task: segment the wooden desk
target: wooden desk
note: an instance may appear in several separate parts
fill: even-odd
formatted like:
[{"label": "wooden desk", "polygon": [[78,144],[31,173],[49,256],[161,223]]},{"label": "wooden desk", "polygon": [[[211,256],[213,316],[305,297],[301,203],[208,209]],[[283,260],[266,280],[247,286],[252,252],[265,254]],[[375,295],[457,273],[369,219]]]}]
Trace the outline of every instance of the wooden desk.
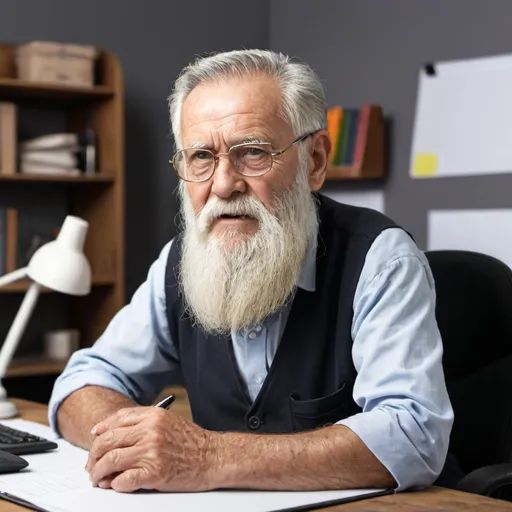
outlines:
[{"label": "wooden desk", "polygon": [[[322,509],[320,511],[359,512],[450,512],[454,511],[477,512],[512,512],[512,503],[483,497],[477,495],[459,492],[446,489],[434,487],[424,491],[407,492],[370,499]],[[39,422],[47,425],[47,406],[37,403],[16,399],[15,402],[23,419]],[[183,390],[170,390],[177,395],[177,401],[173,410],[185,416],[190,417],[186,395]],[[0,512],[22,512],[28,509],[0,500]]]},{"label": "wooden desk", "polygon": [[326,511],[353,512],[446,512],[458,511],[471,512],[512,512],[512,503],[442,488],[433,487],[423,491],[406,492],[350,503],[340,506],[322,509]]}]

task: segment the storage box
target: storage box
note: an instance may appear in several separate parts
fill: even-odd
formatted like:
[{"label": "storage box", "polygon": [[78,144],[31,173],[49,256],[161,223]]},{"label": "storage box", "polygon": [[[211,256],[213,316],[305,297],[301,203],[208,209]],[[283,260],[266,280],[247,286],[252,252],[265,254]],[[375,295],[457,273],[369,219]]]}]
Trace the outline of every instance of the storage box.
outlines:
[{"label": "storage box", "polygon": [[98,53],[96,47],[80,45],[35,41],[17,47],[15,59],[18,79],[33,82],[42,82],[81,86],[94,86],[94,62]]}]

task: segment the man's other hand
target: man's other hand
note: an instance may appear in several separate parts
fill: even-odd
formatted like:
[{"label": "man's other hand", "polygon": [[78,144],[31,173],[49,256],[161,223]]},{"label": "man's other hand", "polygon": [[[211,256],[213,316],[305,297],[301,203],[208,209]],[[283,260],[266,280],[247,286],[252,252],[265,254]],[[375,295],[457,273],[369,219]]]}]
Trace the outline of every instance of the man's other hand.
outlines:
[{"label": "man's other hand", "polygon": [[149,407],[123,408],[93,428],[92,434],[97,436],[91,447],[86,467],[93,485],[122,492],[130,492],[140,489],[152,489],[162,491],[203,491],[212,489],[215,472],[213,465],[214,458],[211,448],[213,433],[204,430],[174,413],[159,408]]}]

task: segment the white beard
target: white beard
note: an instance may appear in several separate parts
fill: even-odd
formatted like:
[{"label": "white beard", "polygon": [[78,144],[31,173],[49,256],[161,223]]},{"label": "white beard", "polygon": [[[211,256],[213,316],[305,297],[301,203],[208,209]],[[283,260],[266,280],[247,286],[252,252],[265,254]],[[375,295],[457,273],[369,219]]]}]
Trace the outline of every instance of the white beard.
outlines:
[{"label": "white beard", "polygon": [[[182,216],[185,224],[180,265],[179,284],[184,297],[186,311],[204,332],[210,334],[226,334],[248,328],[259,322],[278,309],[293,295],[310,240],[316,235],[318,224],[314,198],[310,191],[304,165],[300,165],[294,185],[274,201],[273,213],[269,212],[258,199],[250,196],[240,196],[227,201],[216,198],[208,202],[196,218],[189,195],[183,183],[180,186]],[[255,235],[243,237],[236,229],[226,230],[220,237],[209,233],[212,220],[223,214],[246,215],[256,218],[260,224]]]}]

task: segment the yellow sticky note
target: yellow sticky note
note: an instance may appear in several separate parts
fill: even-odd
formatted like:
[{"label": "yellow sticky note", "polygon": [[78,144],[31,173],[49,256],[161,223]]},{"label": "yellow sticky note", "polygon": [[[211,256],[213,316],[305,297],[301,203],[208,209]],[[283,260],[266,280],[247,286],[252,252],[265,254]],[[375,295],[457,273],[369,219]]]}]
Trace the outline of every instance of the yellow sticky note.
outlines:
[{"label": "yellow sticky note", "polygon": [[415,161],[413,171],[413,176],[418,177],[430,177],[435,176],[437,171],[438,163],[437,155],[432,153],[418,153],[415,157]]}]

